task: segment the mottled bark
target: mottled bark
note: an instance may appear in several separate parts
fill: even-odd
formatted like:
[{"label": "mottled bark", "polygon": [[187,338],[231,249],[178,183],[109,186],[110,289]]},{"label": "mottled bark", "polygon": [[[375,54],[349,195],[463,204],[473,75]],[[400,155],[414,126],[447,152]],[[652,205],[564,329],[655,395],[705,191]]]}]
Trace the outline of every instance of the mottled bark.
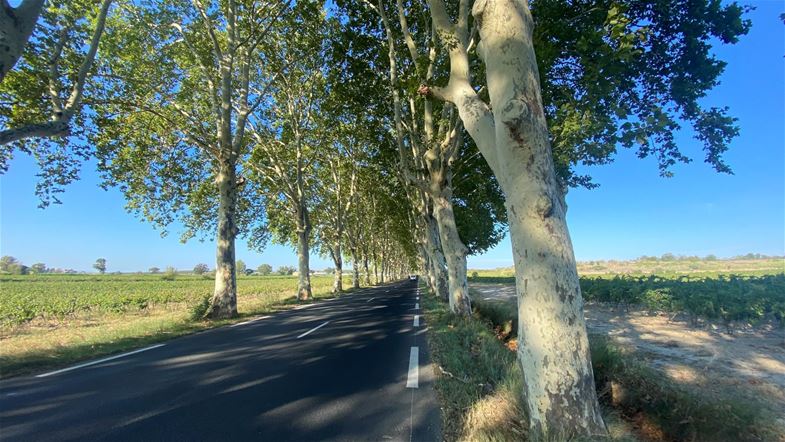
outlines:
[{"label": "mottled bark", "polygon": [[237,232],[235,217],[237,193],[236,184],[236,171],[233,161],[222,165],[217,177],[219,193],[216,260],[215,283],[214,291],[210,306],[206,316],[213,319],[237,317],[237,294],[235,259],[235,239]]},{"label": "mottled bark", "polygon": [[333,293],[338,294],[342,292],[343,261],[342,258],[342,247],[340,241],[336,241],[331,251],[332,256],[335,267],[334,276],[333,288],[332,289]]},{"label": "mottled bark", "polygon": [[308,300],[312,299],[312,294],[310,276],[309,253],[309,245],[311,226],[307,208],[301,205],[297,212],[297,233],[298,241],[297,245],[298,261],[298,300]]},{"label": "mottled bark", "polygon": [[519,325],[518,355],[524,379],[524,396],[530,422],[529,436],[533,439],[557,439],[606,434],[596,394],[583,312],[583,305],[574,256],[565,218],[566,212],[563,192],[556,176],[540,92],[539,77],[532,41],[533,22],[526,0],[476,0],[472,10],[481,40],[477,50],[484,62],[491,109],[480,100],[469,81],[468,44],[468,1],[461,1],[457,25],[450,21],[442,0],[428,0],[434,24],[450,54],[450,80],[446,88],[424,88],[422,92],[453,102],[458,107],[462,121],[496,176],[505,194],[516,275]]},{"label": "mottled bark", "polygon": [[432,279],[431,283],[435,288],[434,295],[446,301],[449,295],[447,268],[446,260],[441,245],[439,230],[435,218],[427,214],[426,219],[427,231],[426,229],[427,241],[426,246],[431,259],[431,274],[429,275]]},{"label": "mottled bark", "polygon": [[358,255],[356,247],[351,249],[352,267],[352,285],[354,289],[360,289],[360,274],[359,272],[360,264]]},{"label": "mottled bark", "polygon": [[467,249],[460,238],[455,221],[451,197],[441,193],[433,198],[434,204],[434,213],[438,224],[441,243],[447,264],[449,294],[448,298],[451,311],[456,314],[467,316],[471,314],[471,305],[468,291],[467,274]]},{"label": "mottled bark", "polygon": [[44,4],[44,0],[24,0],[15,8],[10,6],[7,0],[1,0],[0,5],[0,82],[2,82],[7,73],[11,70],[22,55],[25,47],[33,31]]}]

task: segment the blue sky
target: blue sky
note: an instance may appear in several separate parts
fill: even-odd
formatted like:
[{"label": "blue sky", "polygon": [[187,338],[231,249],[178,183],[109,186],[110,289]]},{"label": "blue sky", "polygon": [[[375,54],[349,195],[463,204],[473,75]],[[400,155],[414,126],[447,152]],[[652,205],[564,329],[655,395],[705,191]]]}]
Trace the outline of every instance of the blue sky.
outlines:
[{"label": "blue sky", "polygon": [[[781,1],[751,2],[757,9],[748,16],[753,20],[752,31],[735,46],[715,47],[716,54],[729,63],[720,83],[705,99],[706,105],[729,106],[733,115],[739,118],[742,133],[732,144],[726,158],[736,175],[720,175],[703,162],[700,147],[688,131],[678,136],[682,150],[696,161],[675,167],[675,178],[660,178],[654,160],[638,160],[631,151],[621,151],[613,164],[582,169],[581,173],[590,173],[601,187],[593,190],[573,189],[568,195],[568,220],[577,259],[582,260],[634,258],[643,255],[677,254],[731,256],[750,252],[785,255],[785,57],[785,27],[778,17],[785,9]],[[201,262],[214,266],[214,244],[210,242],[179,243],[177,232],[163,239],[156,230],[124,211],[124,200],[119,192],[101,190],[92,164],[85,165],[81,180],[69,186],[62,198],[63,204],[40,210],[34,194],[36,166],[32,160],[21,153],[12,161],[9,172],[0,178],[0,254],[14,256],[27,264],[44,261],[48,266],[89,270],[97,257],[107,258],[109,271],[134,271],[170,265],[186,270]],[[253,268],[264,262],[277,266],[297,264],[292,248],[270,244],[262,254],[250,250],[239,240],[237,256]],[[470,268],[492,268],[513,265],[510,244],[507,238],[484,255],[469,257]],[[318,269],[331,265],[327,260],[314,256],[311,265]]]}]

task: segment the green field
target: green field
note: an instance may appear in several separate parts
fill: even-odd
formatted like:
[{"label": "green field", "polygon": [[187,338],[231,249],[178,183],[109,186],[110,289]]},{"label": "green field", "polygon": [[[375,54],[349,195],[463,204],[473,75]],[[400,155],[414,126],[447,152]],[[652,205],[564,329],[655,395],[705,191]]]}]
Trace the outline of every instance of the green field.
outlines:
[{"label": "green field", "polygon": [[[785,260],[778,258],[773,259],[703,260],[682,259],[669,261],[653,260],[580,262],[578,266],[582,294],[585,301],[617,304],[626,307],[636,306],[654,311],[686,313],[694,323],[699,319],[722,322],[729,327],[733,323],[755,323],[768,320],[778,323],[780,327],[785,327]],[[513,268],[501,268],[490,270],[470,270],[470,282],[515,284]]]},{"label": "green field", "polygon": [[[268,313],[294,307],[297,282],[296,276],[242,276],[238,278],[238,309],[240,318],[220,321],[204,321],[199,319],[198,308],[212,292],[214,283],[208,276],[178,275],[172,280],[165,280],[161,274],[97,275],[77,275],[45,274],[41,275],[0,275],[0,376],[5,377],[57,367],[85,359],[127,350],[186,334],[243,320],[250,316]],[[330,297],[333,276],[312,276],[314,298]],[[343,287],[350,287],[350,278],[345,277]]]},{"label": "green field", "polygon": [[[214,280],[208,276],[178,275],[172,280],[166,280],[163,275],[141,274],[111,275],[80,275],[44,274],[40,275],[0,275],[0,324],[7,326],[19,325],[36,319],[51,320],[63,319],[84,313],[122,313],[175,303],[196,304],[213,292]],[[297,276],[249,276],[238,278],[238,302],[251,298],[255,299],[267,297],[277,301],[281,295],[292,295],[297,285]],[[314,276],[312,280],[313,290],[320,293],[332,286],[333,276]]]}]

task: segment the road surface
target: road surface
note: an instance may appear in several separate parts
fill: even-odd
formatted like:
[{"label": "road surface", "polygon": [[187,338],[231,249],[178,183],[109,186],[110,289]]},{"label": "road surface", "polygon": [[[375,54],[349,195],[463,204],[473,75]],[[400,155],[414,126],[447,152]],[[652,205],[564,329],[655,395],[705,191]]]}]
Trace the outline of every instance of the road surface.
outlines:
[{"label": "road surface", "polygon": [[440,441],[440,412],[432,386],[424,322],[419,312],[417,283],[405,280],[246,322],[183,337],[87,365],[0,382],[0,439],[4,441],[75,440],[181,440],[196,441],[220,440],[309,441],[313,440]]}]

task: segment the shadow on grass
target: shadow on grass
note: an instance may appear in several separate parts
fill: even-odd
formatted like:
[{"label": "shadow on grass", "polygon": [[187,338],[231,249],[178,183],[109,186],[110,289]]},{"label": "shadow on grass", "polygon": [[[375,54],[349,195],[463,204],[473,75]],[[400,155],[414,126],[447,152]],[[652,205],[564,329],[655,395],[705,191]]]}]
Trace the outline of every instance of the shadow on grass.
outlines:
[{"label": "shadow on grass", "polygon": [[365,288],[345,290],[339,294],[329,293],[315,293],[312,300],[300,301],[293,295],[276,302],[255,306],[234,318],[217,320],[194,319],[203,317],[198,312],[203,309],[203,300],[198,301],[198,305],[188,306],[189,318],[183,319],[161,317],[163,322],[148,330],[142,330],[138,336],[119,337],[108,335],[93,342],[60,345],[54,348],[35,350],[12,356],[0,356],[0,379],[6,379],[17,376],[61,368],[76,363],[128,351],[191,334],[244,321],[260,315],[271,314],[290,310],[297,306],[319,302],[354,293]]}]

